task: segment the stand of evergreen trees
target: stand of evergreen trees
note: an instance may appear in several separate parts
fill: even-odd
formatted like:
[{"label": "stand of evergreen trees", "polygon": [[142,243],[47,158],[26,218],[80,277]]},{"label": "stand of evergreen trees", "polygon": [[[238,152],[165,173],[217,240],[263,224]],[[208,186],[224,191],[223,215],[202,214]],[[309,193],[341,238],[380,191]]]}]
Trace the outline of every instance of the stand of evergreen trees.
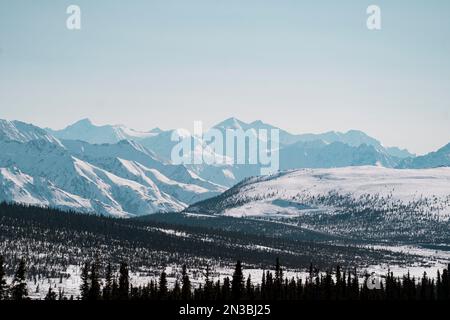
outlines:
[{"label": "stand of evergreen trees", "polygon": [[[158,280],[152,280],[145,285],[136,287],[131,285],[128,265],[125,261],[120,264],[118,275],[114,273],[111,264],[106,265],[103,279],[100,275],[102,269],[101,262],[97,259],[82,265],[80,295],[77,299],[93,301],[100,300],[159,300],[194,301],[283,300],[431,300],[450,300],[450,281],[448,268],[438,272],[435,279],[428,277],[426,273],[420,278],[411,277],[409,273],[401,277],[394,277],[392,273],[388,272],[376,288],[367,285],[370,276],[368,274],[361,284],[355,270],[351,271],[342,271],[339,265],[334,271],[320,272],[311,265],[309,275],[305,280],[298,278],[290,278],[286,277],[278,259],[273,271],[264,271],[260,283],[254,284],[250,276],[245,280],[241,261],[237,262],[232,276],[216,281],[212,281],[209,267],[206,268],[204,283],[195,288],[191,284],[186,264],[182,268],[181,274],[172,288],[168,288],[167,275],[163,270],[160,275]],[[6,283],[2,257],[0,255],[0,300],[25,300],[28,296],[26,280],[26,264],[24,259],[20,260],[16,273],[10,285]],[[45,300],[67,299],[61,294],[57,295],[50,287]]]},{"label": "stand of evergreen trees", "polygon": [[17,270],[12,281],[9,287],[6,282],[5,275],[3,258],[4,257],[0,256],[0,300],[5,300],[9,299],[14,300],[23,300],[27,299],[28,295],[27,285],[26,280],[26,264],[24,259],[20,260]]}]

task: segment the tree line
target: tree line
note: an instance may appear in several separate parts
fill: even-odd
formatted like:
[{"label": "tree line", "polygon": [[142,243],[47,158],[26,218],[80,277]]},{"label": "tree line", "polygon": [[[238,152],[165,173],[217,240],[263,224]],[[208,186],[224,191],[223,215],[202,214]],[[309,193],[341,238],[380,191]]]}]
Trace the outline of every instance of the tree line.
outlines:
[{"label": "tree line", "polygon": [[[436,278],[431,278],[425,272],[421,278],[411,277],[409,272],[401,277],[395,277],[392,272],[388,272],[376,286],[367,284],[373,280],[368,274],[361,280],[355,270],[343,270],[338,266],[333,271],[320,272],[311,265],[308,276],[304,279],[296,277],[287,278],[278,258],[273,269],[263,272],[261,281],[255,285],[250,275],[245,279],[242,262],[237,261],[232,277],[227,277],[214,281],[211,276],[210,269],[207,265],[203,283],[196,287],[192,285],[186,265],[183,265],[180,276],[175,281],[173,286],[169,288],[166,271],[162,270],[158,280],[151,280],[145,285],[135,286],[131,284],[128,264],[124,262],[120,263],[118,273],[114,272],[112,266],[109,262],[101,273],[102,267],[100,260],[96,259],[91,262],[85,262],[81,270],[80,296],[71,299],[92,301],[105,300],[159,300],[192,301],[285,300],[428,300],[450,300],[450,289],[449,268],[437,272]],[[21,259],[11,283],[6,283],[3,259],[0,255],[0,300],[23,300],[28,299],[28,294],[26,278],[26,260]],[[68,299],[63,295],[57,295],[50,286],[45,300]]]},{"label": "tree line", "polygon": [[[353,265],[364,263],[371,264],[388,260],[394,264],[409,259],[408,255],[400,254],[394,256],[381,250],[373,250],[354,245],[331,243],[332,237],[285,224],[224,217],[217,217],[213,219],[198,219],[178,214],[155,214],[144,218],[134,219],[121,219],[61,211],[53,208],[42,208],[16,204],[0,203],[0,253],[4,254],[8,276],[14,272],[13,267],[17,262],[17,256],[27,256],[28,274],[37,277],[54,278],[65,272],[68,265],[80,265],[87,259],[93,261],[97,255],[103,261],[108,261],[117,266],[125,259],[133,271],[137,269],[155,270],[162,265],[181,265],[185,262],[191,269],[203,267],[205,259],[229,265],[239,259],[258,268],[271,266],[278,256],[289,268],[307,267],[310,262],[324,270],[329,267],[329,260],[337,260],[336,264],[348,261]],[[268,250],[260,250],[257,246],[281,249],[276,252]],[[182,237],[164,230],[174,230],[188,235]]]}]

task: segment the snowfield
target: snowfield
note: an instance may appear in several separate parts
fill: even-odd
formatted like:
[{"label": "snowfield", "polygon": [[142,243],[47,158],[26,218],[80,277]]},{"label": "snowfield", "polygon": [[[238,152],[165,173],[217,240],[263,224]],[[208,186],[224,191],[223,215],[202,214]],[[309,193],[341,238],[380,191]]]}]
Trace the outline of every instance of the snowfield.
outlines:
[{"label": "snowfield", "polygon": [[222,211],[223,214],[233,216],[290,215],[294,215],[316,210],[330,210],[331,206],[323,205],[312,206],[307,204],[314,203],[320,197],[340,196],[349,198],[356,204],[360,205],[369,204],[378,209],[387,209],[401,206],[410,207],[416,211],[430,212],[438,215],[443,219],[448,219],[450,215],[450,168],[416,169],[393,169],[374,166],[362,166],[331,169],[306,169],[289,171],[266,177],[253,178],[238,186],[236,192],[226,199],[227,205],[234,202],[239,205],[229,207]]}]

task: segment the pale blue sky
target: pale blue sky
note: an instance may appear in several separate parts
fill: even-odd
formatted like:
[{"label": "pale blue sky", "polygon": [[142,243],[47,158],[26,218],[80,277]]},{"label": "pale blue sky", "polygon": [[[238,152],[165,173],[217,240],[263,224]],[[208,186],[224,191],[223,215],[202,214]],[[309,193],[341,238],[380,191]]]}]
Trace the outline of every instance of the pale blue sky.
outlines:
[{"label": "pale blue sky", "polygon": [[[397,145],[418,153],[435,150],[450,141],[450,1],[400,0],[342,0],[291,1],[287,0],[166,0],[156,1],[70,0],[0,0],[0,118],[17,119],[59,129],[81,118],[89,117],[97,124],[121,123],[140,130],[147,130],[156,126],[166,128],[184,127],[192,130],[194,120],[203,120],[207,126],[232,116],[248,121],[260,119],[295,133],[359,129],[379,139],[386,145]],[[373,32],[366,29],[366,7],[371,4],[380,5],[382,12],[382,30]],[[80,5],[82,12],[82,31],[66,30],[66,7],[71,4]]]}]

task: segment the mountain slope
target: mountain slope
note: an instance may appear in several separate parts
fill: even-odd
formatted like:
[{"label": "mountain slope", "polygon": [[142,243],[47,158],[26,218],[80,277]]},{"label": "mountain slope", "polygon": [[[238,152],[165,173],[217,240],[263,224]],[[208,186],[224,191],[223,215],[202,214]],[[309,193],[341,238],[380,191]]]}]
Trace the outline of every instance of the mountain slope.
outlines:
[{"label": "mountain slope", "polygon": [[82,141],[64,140],[62,142],[67,149],[74,155],[84,160],[110,171],[114,172],[114,166],[110,166],[118,159],[122,159],[141,164],[145,168],[158,170],[160,175],[164,176],[168,179],[182,183],[182,184],[198,186],[200,190],[205,190],[212,193],[211,196],[221,192],[226,189],[220,185],[210,182],[199,177],[183,165],[174,165],[163,162],[154,156],[154,154],[139,143],[128,140],[123,140],[115,144],[108,144],[94,145]]},{"label": "mountain slope", "polygon": [[[124,141],[114,144],[93,145],[80,141],[64,141],[64,144],[43,130],[31,125],[3,121],[0,133],[0,151],[0,201],[11,201],[69,209],[85,212],[96,212],[101,214],[119,216],[139,215],[160,212],[178,211],[184,208],[190,203],[215,195],[224,190],[221,186],[203,180],[182,166],[167,165],[154,158],[152,153],[135,142]],[[173,178],[168,178],[166,174]]]},{"label": "mountain slope", "polygon": [[[11,168],[18,168],[26,175],[33,178],[27,183],[43,181],[71,195],[75,195],[85,200],[79,202],[84,204],[83,211],[96,211],[102,214],[122,215],[133,214],[146,214],[161,211],[176,211],[182,209],[185,205],[179,201],[163,193],[156,187],[143,186],[133,181],[124,179],[82,160],[72,156],[68,150],[63,147],[44,140],[35,140],[25,143],[14,141],[0,142],[0,149],[4,152],[0,153],[0,167],[6,169],[2,171],[2,176],[6,178],[6,173],[11,172]],[[34,185],[36,193],[47,201],[42,201],[42,205],[53,202],[46,195],[49,191],[42,187],[45,183]],[[4,196],[12,186],[6,184],[2,186]],[[16,199],[13,197],[0,199],[0,201],[10,201]],[[31,203],[36,204],[33,200]]]},{"label": "mountain slope", "polygon": [[30,124],[25,123],[20,121],[9,121],[0,119],[0,141],[15,141],[25,143],[34,140],[44,140],[57,145],[61,145],[58,139],[53,136],[45,131],[45,130]]},{"label": "mountain slope", "polygon": [[392,167],[396,166],[400,159],[390,156],[385,153],[378,150],[373,146],[364,144],[356,146],[352,146],[341,142],[337,142],[327,143],[322,140],[314,140],[306,142],[300,142],[287,146],[280,151],[280,168],[283,170],[287,169],[306,168],[327,168],[353,166],[374,165],[381,165],[387,167]]},{"label": "mountain slope", "polygon": [[297,170],[282,172],[276,175],[247,179],[221,195],[190,206],[187,211],[210,213],[219,213],[236,216],[299,215],[312,210],[329,210],[330,212],[360,208],[369,208],[374,211],[381,210],[385,214],[391,212],[396,213],[400,211],[422,215],[437,215],[447,220],[450,215],[450,168],[445,168],[421,170],[403,170],[367,166],[332,169],[313,169]]},{"label": "mountain slope", "polygon": [[450,143],[435,152],[429,153],[423,156],[419,156],[414,158],[409,158],[402,161],[398,166],[400,168],[414,168],[418,169],[423,168],[449,167],[450,167]]},{"label": "mountain slope", "polygon": [[6,200],[19,203],[24,203],[32,205],[47,206],[64,209],[70,209],[82,212],[92,212],[93,209],[88,200],[69,193],[57,187],[52,183],[44,178],[35,178],[23,173],[18,168],[0,168],[0,200]]},{"label": "mountain slope", "polygon": [[298,227],[330,236],[346,237],[362,244],[375,243],[384,246],[394,243],[418,245],[428,243],[437,246],[449,243],[450,217],[450,168],[422,169],[418,170],[406,169],[393,169],[366,166],[331,169],[310,169],[286,171],[272,176],[249,178],[219,196],[195,204],[186,209],[186,213],[218,215],[272,221],[280,224]]}]

